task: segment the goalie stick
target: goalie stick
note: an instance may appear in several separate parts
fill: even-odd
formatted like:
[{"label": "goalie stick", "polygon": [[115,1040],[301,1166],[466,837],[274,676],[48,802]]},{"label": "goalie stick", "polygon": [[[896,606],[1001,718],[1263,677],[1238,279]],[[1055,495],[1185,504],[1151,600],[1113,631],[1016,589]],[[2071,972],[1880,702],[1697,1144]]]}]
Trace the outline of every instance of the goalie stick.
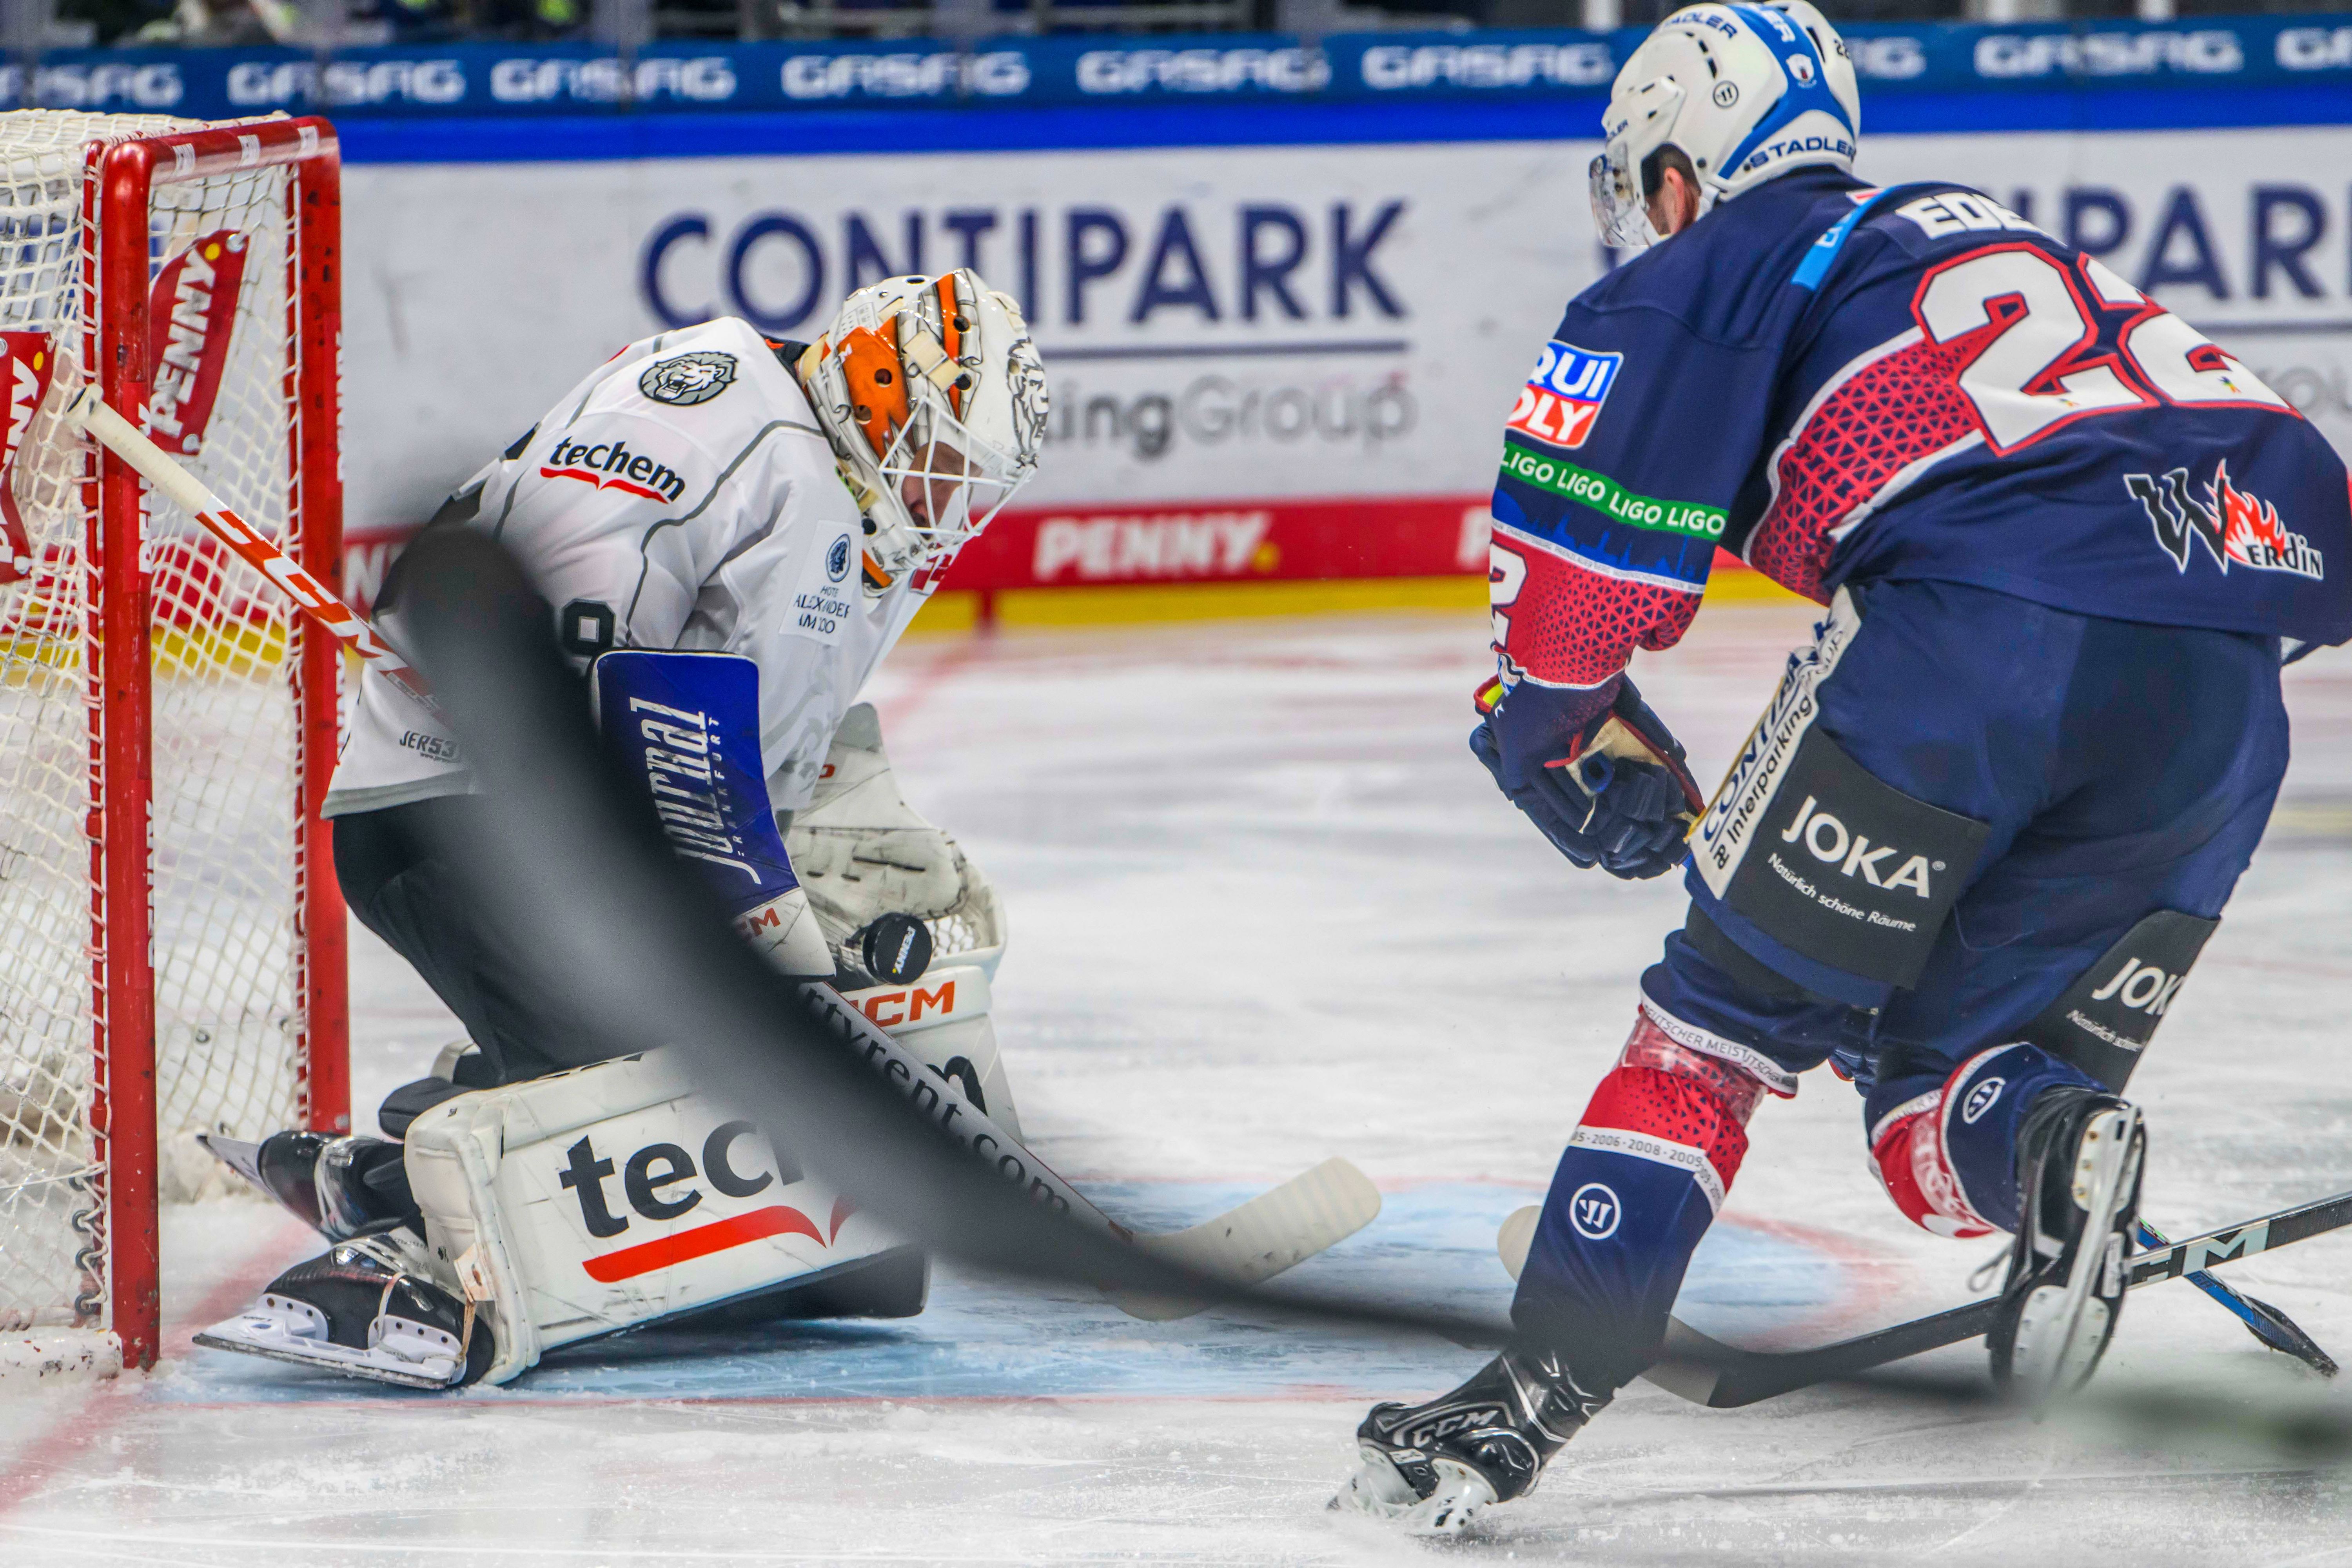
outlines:
[{"label": "goalie stick", "polygon": [[[1244,1286],[1258,1284],[1355,1233],[1378,1215],[1381,1200],[1367,1176],[1345,1159],[1333,1158],[1233,1209],[1186,1229],[1162,1234],[1135,1232],[1111,1219],[947,1085],[943,1084],[930,1109],[946,1108],[942,1124],[976,1149],[992,1149],[1001,1172],[1008,1162],[1024,1172],[1034,1194],[1125,1241],[1192,1270]],[[188,470],[103,401],[96,384],[89,384],[68,404],[64,416],[114,453],[228,548],[278,586],[299,609],[438,718],[442,711],[426,681],[373,627],[280,548],[256,531]],[[937,1077],[831,991],[811,989],[813,1010],[838,1034],[845,1035],[887,1079],[922,1093]],[[1207,1301],[1113,1289],[1108,1297],[1130,1316],[1162,1321],[1201,1311]]]},{"label": "goalie stick", "polygon": [[[1187,1269],[1244,1287],[1260,1283],[1351,1236],[1379,1215],[1379,1191],[1353,1163],[1337,1156],[1222,1215],[1171,1234],[1138,1232],[1112,1219],[965,1098],[952,1079],[943,1079],[828,985],[806,985],[802,995],[814,1019],[889,1084],[932,1123],[1036,1201]],[[1150,1321],[1168,1321],[1199,1312],[1209,1301],[1108,1288],[1108,1298],[1128,1315]]]},{"label": "goalie stick", "polygon": [[[1876,1366],[1981,1336],[1990,1329],[1999,1307],[1998,1298],[1989,1298],[1858,1337],[1810,1350],[1780,1352],[1741,1351],[1671,1319],[1662,1360],[1643,1374],[1648,1380],[1686,1399],[1716,1408],[1734,1408],[1824,1382],[1849,1380]],[[2128,1289],[2200,1272],[2215,1264],[2252,1257],[2352,1225],[2352,1193],[2344,1193],[2138,1254],[2125,1260]]]},{"label": "goalie stick", "polygon": [[257,531],[200,480],[104,401],[96,383],[86,384],[67,405],[63,416],[69,426],[82,429],[134,469],[161,494],[184,510],[221,543],[274,584],[299,611],[383,674],[399,689],[439,719],[442,710],[425,681],[375,628],[279,547]]}]

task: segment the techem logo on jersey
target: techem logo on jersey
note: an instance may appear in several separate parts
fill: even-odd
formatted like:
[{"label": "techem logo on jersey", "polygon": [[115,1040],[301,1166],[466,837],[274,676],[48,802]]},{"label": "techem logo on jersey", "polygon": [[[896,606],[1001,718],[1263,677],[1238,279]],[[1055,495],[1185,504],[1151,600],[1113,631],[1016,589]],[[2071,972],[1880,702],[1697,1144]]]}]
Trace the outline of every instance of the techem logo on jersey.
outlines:
[{"label": "techem logo on jersey", "polygon": [[2285,572],[2316,580],[2325,578],[2324,554],[2283,525],[2274,506],[2234,487],[2227,472],[2226,460],[2220,460],[2201,501],[2189,493],[2190,470],[2180,467],[2158,477],[2143,474],[2126,475],[2125,485],[2147,512],[2158,542],[2185,574],[2192,553],[2191,540],[2201,540],[2224,575],[2233,563],[2255,570]]},{"label": "techem logo on jersey", "polygon": [[1612,1188],[1601,1183],[1588,1183],[1578,1189],[1570,1199],[1570,1211],[1571,1225],[1578,1234],[1591,1240],[1604,1240],[1616,1232],[1622,1217],[1622,1204]]},{"label": "techem logo on jersey", "polygon": [[631,452],[625,441],[588,443],[559,438],[540,470],[541,477],[585,482],[599,489],[609,489],[656,501],[673,502],[681,497],[686,480],[670,468],[646,455]]},{"label": "techem logo on jersey", "polygon": [[1546,344],[1536,370],[1523,387],[1508,420],[1508,426],[1556,449],[1582,447],[1622,366],[1622,353],[1590,352],[1555,340]]},{"label": "techem logo on jersey", "polygon": [[1961,1110],[1961,1120],[1966,1124],[1973,1125],[1984,1116],[1999,1100],[2006,1085],[2005,1078],[1994,1077],[1980,1083],[1969,1094]]},{"label": "techem logo on jersey", "polygon": [[[1891,845],[1874,846],[1866,835],[1850,830],[1839,818],[1820,808],[1817,797],[1808,795],[1789,827],[1779,836],[1782,843],[1801,843],[1813,858],[1836,868],[1841,875],[1850,878],[1858,876],[1871,886],[1885,889],[1908,889],[1923,900],[1932,898],[1929,871],[1945,869],[1943,861],[1931,863],[1924,855],[1908,854]],[[1888,862],[1897,862],[1891,873],[1885,870]]]}]

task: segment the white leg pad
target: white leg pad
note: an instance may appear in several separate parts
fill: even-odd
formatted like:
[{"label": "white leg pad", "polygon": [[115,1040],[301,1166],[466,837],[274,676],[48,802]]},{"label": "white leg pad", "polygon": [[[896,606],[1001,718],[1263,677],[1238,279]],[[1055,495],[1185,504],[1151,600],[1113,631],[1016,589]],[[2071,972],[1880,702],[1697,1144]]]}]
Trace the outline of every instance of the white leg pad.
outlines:
[{"label": "white leg pad", "polygon": [[[824,1273],[904,1244],[778,1150],[751,1123],[691,1087],[686,1055],[672,1047],[517,1085],[457,1096],[419,1116],[405,1136],[404,1168],[426,1224],[428,1274],[476,1304],[495,1334],[496,1356],[483,1381],[504,1384],[536,1363],[545,1351]],[[1018,1136],[990,1018],[987,974],[977,967],[934,970],[915,984],[849,994],[854,1004]]]}]

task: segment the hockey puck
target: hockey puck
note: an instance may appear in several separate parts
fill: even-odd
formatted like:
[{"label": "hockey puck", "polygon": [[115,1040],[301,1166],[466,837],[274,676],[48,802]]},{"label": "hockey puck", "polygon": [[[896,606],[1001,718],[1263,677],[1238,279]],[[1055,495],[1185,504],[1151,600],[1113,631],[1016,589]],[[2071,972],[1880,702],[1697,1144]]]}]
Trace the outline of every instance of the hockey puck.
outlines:
[{"label": "hockey puck", "polygon": [[874,920],[860,934],[859,952],[866,971],[877,979],[893,984],[906,984],[922,975],[929,966],[934,950],[930,935],[922,921],[903,913],[887,913]]}]

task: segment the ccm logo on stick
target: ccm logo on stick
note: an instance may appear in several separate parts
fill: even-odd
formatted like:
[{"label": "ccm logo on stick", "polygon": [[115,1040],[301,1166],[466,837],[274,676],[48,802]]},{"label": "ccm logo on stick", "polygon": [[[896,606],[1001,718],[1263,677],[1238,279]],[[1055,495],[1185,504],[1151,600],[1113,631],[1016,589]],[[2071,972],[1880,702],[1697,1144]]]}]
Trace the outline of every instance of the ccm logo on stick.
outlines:
[{"label": "ccm logo on stick", "polygon": [[2128,958],[2123,969],[2091,996],[2094,1001],[2119,1000],[2123,1005],[2161,1018],[2186,974],[2168,974],[2161,968],[2144,964],[2136,958]]},{"label": "ccm logo on stick", "polygon": [[1866,836],[1850,831],[1837,817],[1818,808],[1817,797],[1808,795],[1790,826],[1780,835],[1781,843],[1801,843],[1815,859],[1834,866],[1845,877],[1859,875],[1872,886],[1889,889],[1907,888],[1923,900],[1932,898],[1929,871],[1945,869],[1943,861],[1930,862],[1923,855],[1909,854],[1890,875],[1884,874],[1885,864],[1905,853],[1892,845],[1873,846]]}]

